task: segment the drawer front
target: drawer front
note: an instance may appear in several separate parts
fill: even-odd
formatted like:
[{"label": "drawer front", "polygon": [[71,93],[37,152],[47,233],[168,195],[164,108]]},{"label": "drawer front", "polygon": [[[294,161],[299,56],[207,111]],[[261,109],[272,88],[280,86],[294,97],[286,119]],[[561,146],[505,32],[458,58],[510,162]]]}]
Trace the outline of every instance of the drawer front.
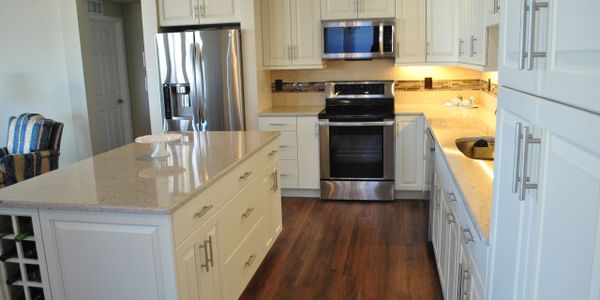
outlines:
[{"label": "drawer front", "polygon": [[189,236],[198,228],[213,216],[220,208],[224,202],[221,200],[219,191],[221,185],[217,182],[173,213],[173,226],[175,245],[177,246]]},{"label": "drawer front", "polygon": [[259,117],[259,130],[266,131],[296,131],[296,117]]},{"label": "drawer front", "polygon": [[223,291],[226,299],[237,299],[241,294],[262,261],[265,255],[266,250],[264,242],[265,240],[265,223],[261,219],[256,227],[250,233],[230,257],[225,262],[223,269]]},{"label": "drawer front", "polygon": [[281,135],[279,141],[280,142],[279,147],[279,154],[281,159],[296,160],[298,155],[297,145],[296,132],[281,132]]},{"label": "drawer front", "polygon": [[264,216],[264,202],[263,185],[260,177],[250,183],[239,193],[235,196],[227,203],[222,211],[221,225],[223,238],[221,242],[224,257],[229,257],[242,240],[251,230]]},{"label": "drawer front", "polygon": [[228,174],[222,179],[222,199],[227,200],[240,191],[243,187],[254,179],[260,172],[264,166],[268,163],[270,150],[272,151],[271,147],[265,147],[258,153],[254,155],[242,163]]},{"label": "drawer front", "polygon": [[281,159],[280,162],[280,174],[281,188],[297,189],[299,185],[298,178],[298,169],[297,160],[285,160]]}]

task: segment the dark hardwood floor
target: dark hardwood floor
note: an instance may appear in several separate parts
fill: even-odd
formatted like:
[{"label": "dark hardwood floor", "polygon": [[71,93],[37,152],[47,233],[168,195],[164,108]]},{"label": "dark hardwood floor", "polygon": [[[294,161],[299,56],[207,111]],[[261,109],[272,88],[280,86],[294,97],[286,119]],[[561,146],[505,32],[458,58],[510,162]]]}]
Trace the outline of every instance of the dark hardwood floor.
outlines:
[{"label": "dark hardwood floor", "polygon": [[280,236],[245,290],[239,299],[442,299],[440,284],[431,247],[427,240],[428,205],[426,201],[364,202],[321,201],[317,199],[301,198],[283,198],[283,230]]}]

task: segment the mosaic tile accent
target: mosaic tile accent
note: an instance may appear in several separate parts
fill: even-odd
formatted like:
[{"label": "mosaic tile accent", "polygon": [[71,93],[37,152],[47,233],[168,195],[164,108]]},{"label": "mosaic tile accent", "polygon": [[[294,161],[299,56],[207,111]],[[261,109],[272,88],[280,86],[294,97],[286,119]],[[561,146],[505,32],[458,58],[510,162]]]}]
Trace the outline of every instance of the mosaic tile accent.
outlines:
[{"label": "mosaic tile accent", "polygon": [[[400,80],[395,82],[395,90],[400,91],[421,91],[460,90],[480,90],[491,94],[495,96],[497,95],[498,85],[484,80],[476,79],[463,79],[461,80],[433,80],[432,85],[432,89],[425,89],[424,86],[425,85],[424,80]],[[325,82],[283,82],[281,91],[276,90],[276,85],[274,81],[272,84],[272,93],[293,93],[316,92],[324,92]]]}]

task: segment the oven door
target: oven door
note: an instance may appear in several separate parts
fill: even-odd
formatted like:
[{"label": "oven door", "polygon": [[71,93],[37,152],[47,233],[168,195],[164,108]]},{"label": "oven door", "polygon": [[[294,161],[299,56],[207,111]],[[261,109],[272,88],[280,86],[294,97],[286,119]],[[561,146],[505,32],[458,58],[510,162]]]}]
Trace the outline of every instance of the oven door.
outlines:
[{"label": "oven door", "polygon": [[320,119],[319,123],[320,133],[320,152],[321,180],[364,181],[373,181],[394,180],[394,120],[368,120],[357,122],[345,120],[327,119]]}]

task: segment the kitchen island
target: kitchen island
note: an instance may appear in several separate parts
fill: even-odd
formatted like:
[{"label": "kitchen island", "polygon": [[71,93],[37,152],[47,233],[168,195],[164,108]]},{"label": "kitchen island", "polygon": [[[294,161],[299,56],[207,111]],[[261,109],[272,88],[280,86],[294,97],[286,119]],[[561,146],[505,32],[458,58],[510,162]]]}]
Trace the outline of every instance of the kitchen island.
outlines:
[{"label": "kitchen island", "polygon": [[7,233],[0,244],[1,254],[16,248],[16,253],[0,265],[1,298],[10,299],[43,294],[46,299],[237,299],[281,231],[281,200],[279,184],[278,132],[202,132],[184,134],[183,140],[167,144],[171,155],[164,159],[151,159],[152,147],[148,145],[130,144],[69,166],[0,190],[0,231]]}]

